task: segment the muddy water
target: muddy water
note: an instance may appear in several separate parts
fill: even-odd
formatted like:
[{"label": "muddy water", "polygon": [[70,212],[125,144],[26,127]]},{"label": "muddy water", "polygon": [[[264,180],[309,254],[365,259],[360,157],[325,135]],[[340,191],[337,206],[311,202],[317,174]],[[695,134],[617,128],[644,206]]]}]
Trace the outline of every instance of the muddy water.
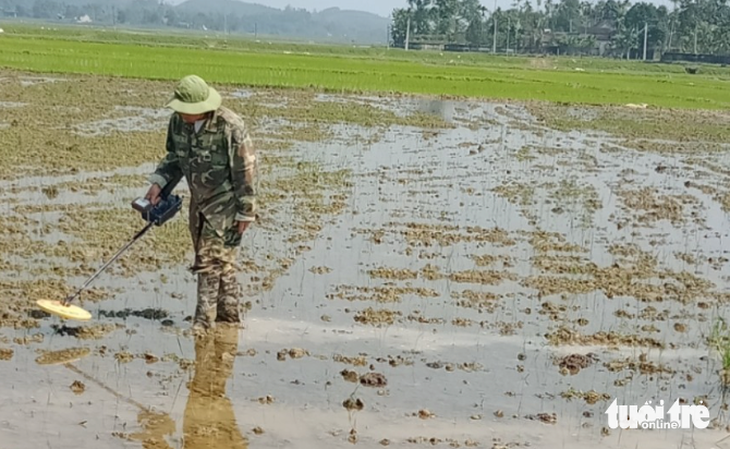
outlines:
[{"label": "muddy water", "polygon": [[[186,333],[195,298],[195,279],[179,265],[120,278],[104,275],[93,285],[118,289],[112,299],[84,305],[94,316],[92,323],[61,322],[56,318],[40,318],[36,329],[0,329],[0,348],[13,348],[12,359],[0,362],[6,392],[0,400],[0,448],[147,448],[342,447],[356,441],[358,446],[517,447],[708,447],[726,437],[718,357],[705,343],[717,316],[726,316],[725,305],[712,292],[723,292],[728,274],[724,245],[727,216],[713,196],[685,186],[699,168],[690,162],[621,148],[606,152],[606,139],[596,133],[560,133],[546,130],[518,106],[438,101],[359,99],[383,108],[437,114],[458,124],[455,129],[429,130],[390,127],[375,144],[353,143],[352,136],[382,132],[343,125],[331,130],[340,138],[324,143],[296,143],[296,161],[323,163],[325,170],[352,170],[351,183],[343,190],[345,208],[337,214],[323,214],[317,235],[303,237],[287,223],[301,200],[287,199],[244,237],[243,257],[262,267],[261,272],[240,274],[252,304],[243,331],[223,329],[198,347]],[[705,398],[718,422],[713,430],[606,431],[605,409],[615,397],[623,404],[642,404],[647,400],[692,400]],[[51,200],[37,187],[85,179],[78,177],[25,179],[4,185],[4,202],[81,205],[124,201],[139,191],[135,187],[89,193],[64,190]],[[85,347],[89,354],[64,366],[62,357],[45,356],[57,364],[39,363],[40,351],[55,351]],[[268,288],[256,288],[250,278],[277,271]],[[701,180],[717,188],[727,181],[715,170]],[[73,337],[56,330],[60,324],[91,330]],[[58,217],[47,211],[28,217],[54,224]],[[683,271],[715,285],[698,287]],[[164,309],[165,317],[128,312]],[[142,175],[149,165],[117,172]],[[42,237],[51,244],[61,237],[53,233]],[[75,286],[84,282],[82,276],[66,279]],[[689,263],[681,254],[692,254],[698,262]],[[706,160],[722,166],[722,159],[706,156]]]},{"label": "muddy water", "polygon": [[82,126],[76,126],[75,132],[87,137],[105,134],[114,131],[153,131],[165,128],[169,120],[169,111],[163,108],[154,109],[150,108],[117,107],[112,113],[115,115],[122,115],[122,117],[108,118],[87,123]]}]

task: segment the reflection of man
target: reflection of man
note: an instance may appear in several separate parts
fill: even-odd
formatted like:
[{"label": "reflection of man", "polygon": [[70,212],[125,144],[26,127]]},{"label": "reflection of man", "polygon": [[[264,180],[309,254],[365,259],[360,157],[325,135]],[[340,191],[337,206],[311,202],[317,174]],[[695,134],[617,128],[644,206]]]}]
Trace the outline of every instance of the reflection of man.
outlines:
[{"label": "reflection of man", "polygon": [[[239,430],[232,405],[226,394],[226,383],[232,373],[235,355],[238,347],[238,329],[230,327],[219,327],[206,336],[196,341],[196,361],[194,377],[188,386],[190,391],[183,419],[183,449],[248,449],[248,441]],[[174,433],[176,427],[169,416],[143,412],[138,417],[144,428],[144,432],[133,437],[142,441],[144,449],[171,449],[164,436]]]},{"label": "reflection of man", "polygon": [[185,411],[183,428],[185,449],[241,449],[249,447],[247,441],[240,432],[230,400],[226,395],[226,384],[233,371],[234,361],[238,346],[238,328],[220,327],[215,329],[213,337],[196,341],[196,361],[195,374],[189,386],[190,393]]}]

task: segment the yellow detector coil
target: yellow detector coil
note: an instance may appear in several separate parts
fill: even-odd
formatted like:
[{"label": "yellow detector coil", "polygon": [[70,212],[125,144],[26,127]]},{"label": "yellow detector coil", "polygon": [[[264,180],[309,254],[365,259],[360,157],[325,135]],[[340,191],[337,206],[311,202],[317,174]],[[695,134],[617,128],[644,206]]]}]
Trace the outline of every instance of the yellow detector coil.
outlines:
[{"label": "yellow detector coil", "polygon": [[38,300],[37,303],[39,307],[48,312],[67,319],[81,320],[82,321],[90,320],[92,316],[89,312],[75,305],[65,305],[60,302],[55,300]]}]

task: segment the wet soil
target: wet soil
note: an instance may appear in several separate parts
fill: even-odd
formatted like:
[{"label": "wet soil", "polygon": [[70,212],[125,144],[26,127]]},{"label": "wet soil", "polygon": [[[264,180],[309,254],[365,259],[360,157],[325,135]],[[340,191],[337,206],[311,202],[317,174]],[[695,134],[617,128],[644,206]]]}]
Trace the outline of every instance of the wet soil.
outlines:
[{"label": "wet soil", "polygon": [[[517,447],[677,447],[691,439],[701,448],[727,437],[726,361],[730,332],[718,324],[727,315],[729,270],[726,246],[730,169],[723,155],[726,122],[724,114],[647,110],[462,102],[420,98],[373,98],[272,90],[241,93],[233,86],[220,86],[226,100],[249,121],[258,151],[261,219],[245,234],[238,262],[245,314],[244,329],[220,326],[207,340],[194,341],[189,333],[197,280],[186,270],[193,257],[186,221],[189,194],[184,183],[178,189],[186,203],[179,217],[145,236],[76,300],[94,315],[91,323],[65,322],[36,309],[37,298],[62,299],[77,287],[144,225],[128,204],[146,190],[144,179],[164,152],[164,102],[171,87],[168,83],[80,76],[48,80],[5,70],[0,75],[0,137],[2,214],[0,220],[0,361],[7,387],[0,413],[0,440],[11,448],[57,446],[78,448],[267,447],[420,446],[508,448]],[[603,411],[617,396],[622,404],[706,400],[714,422],[708,431],[609,432]],[[708,142],[697,146],[684,132]],[[633,116],[644,125],[626,125]]]}]

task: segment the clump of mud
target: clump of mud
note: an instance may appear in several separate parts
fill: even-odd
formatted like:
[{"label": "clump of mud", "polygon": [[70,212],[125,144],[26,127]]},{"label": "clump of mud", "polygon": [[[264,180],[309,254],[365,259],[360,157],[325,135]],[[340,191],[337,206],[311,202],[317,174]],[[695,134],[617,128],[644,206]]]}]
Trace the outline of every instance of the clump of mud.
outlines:
[{"label": "clump of mud", "polygon": [[11,349],[5,348],[0,348],[0,361],[7,361],[11,360],[15,352]]},{"label": "clump of mud", "polygon": [[344,369],[344,370],[340,372],[344,380],[348,382],[357,383],[359,379],[359,377],[358,373],[352,370]]},{"label": "clump of mud", "polygon": [[449,372],[453,372],[456,368],[457,369],[467,372],[479,371],[483,369],[482,365],[476,362],[469,362],[455,363],[439,361],[433,362],[425,362],[425,366],[432,369],[444,369]]},{"label": "clump of mud", "polygon": [[115,330],[124,328],[124,325],[118,324],[102,324],[90,326],[83,326],[73,327],[65,325],[59,325],[55,324],[51,326],[55,331],[56,334],[63,336],[71,336],[79,339],[86,340],[94,339],[99,340]]},{"label": "clump of mud", "polygon": [[114,355],[115,360],[116,359],[118,363],[123,364],[132,362],[135,358],[133,354],[127,351],[120,351]]},{"label": "clump of mud", "polygon": [[417,310],[412,313],[406,316],[404,320],[412,322],[417,322],[423,324],[432,324],[439,325],[444,323],[447,321],[443,318],[429,318],[425,316],[421,315],[420,311]]},{"label": "clump of mud", "polygon": [[274,397],[270,395],[266,395],[266,396],[259,397],[257,400],[260,404],[267,405],[273,404],[275,401]]},{"label": "clump of mud", "polygon": [[515,274],[504,271],[488,270],[466,270],[464,271],[454,272],[448,275],[448,279],[454,282],[463,283],[489,285],[496,285],[501,283],[506,280],[512,281],[516,281],[520,278]]},{"label": "clump of mud", "polygon": [[85,357],[91,353],[90,348],[80,347],[74,347],[53,351],[47,351],[39,350],[40,356],[35,359],[36,363],[40,365],[49,365],[69,363]]},{"label": "clump of mud", "polygon": [[[453,282],[459,283],[489,285],[495,285],[500,284],[505,281],[516,281],[520,278],[515,274],[507,271],[487,270],[470,270],[456,271],[448,274],[442,273],[438,267],[428,262],[418,273],[407,269],[407,275],[402,279],[415,279],[419,277],[423,279],[431,281],[443,279],[448,279]],[[387,273],[393,273],[398,271],[391,269],[387,269]]]},{"label": "clump of mud", "polygon": [[529,232],[521,232],[519,233],[528,236],[528,243],[539,253],[555,252],[576,253],[587,253],[586,249],[576,244],[568,243],[566,238],[561,234],[556,232],[538,231],[533,231]]},{"label": "clump of mud", "polygon": [[45,340],[44,334],[40,333],[35,334],[23,337],[14,337],[13,342],[19,345],[29,345],[35,343],[41,343]]},{"label": "clump of mud", "polygon": [[513,263],[512,257],[505,255],[497,255],[485,254],[483,255],[472,255],[471,257],[475,264],[480,267],[485,267],[500,263],[504,268],[511,267]]},{"label": "clump of mud", "polygon": [[570,354],[560,359],[555,362],[561,370],[561,372],[565,371],[573,375],[575,375],[579,373],[581,369],[584,369],[590,366],[598,360],[598,356],[593,353],[589,353],[584,355],[580,354]]},{"label": "clump of mud", "polygon": [[289,349],[283,349],[277,352],[277,360],[282,361],[286,360],[287,356],[292,359],[298,359],[310,355],[309,351],[301,348],[293,348]]},{"label": "clump of mud", "polygon": [[[418,436],[416,437],[410,437],[405,440],[407,443],[433,446],[440,446],[442,443],[452,448],[458,448],[462,446],[467,447],[478,447],[479,443],[471,439],[467,439],[463,441],[450,438],[443,438]],[[503,447],[495,444],[491,449],[503,449]],[[505,449],[512,446],[504,446]]]},{"label": "clump of mud", "polygon": [[71,391],[76,395],[80,395],[84,393],[86,389],[86,386],[81,382],[77,380],[75,381],[74,381],[70,387]]},{"label": "clump of mud", "polygon": [[620,372],[626,370],[637,372],[641,374],[661,374],[674,375],[677,371],[663,364],[657,364],[648,360],[647,354],[642,353],[637,360],[630,358],[619,359],[610,361],[603,364],[610,372]]},{"label": "clump of mud", "polygon": [[418,273],[414,271],[407,269],[397,269],[391,268],[384,267],[370,270],[369,269],[368,273],[371,277],[395,280],[408,280],[417,279]]},{"label": "clump of mud", "polygon": [[[598,345],[614,347],[626,346],[629,347],[645,347],[661,349],[665,349],[667,344],[656,339],[634,335],[621,334],[616,332],[599,332],[589,335],[584,335],[576,331],[571,330],[564,326],[562,326],[555,331],[546,333],[545,337],[551,345],[559,346],[562,345],[584,345],[591,346]],[[670,343],[673,348],[674,344]]]},{"label": "clump of mud", "polygon": [[481,312],[485,311],[492,314],[500,304],[500,296],[490,292],[478,292],[468,289],[460,292],[452,292],[451,297],[455,299],[457,306],[465,308],[475,309]]},{"label": "clump of mud", "polygon": [[333,357],[333,361],[337,362],[351,365],[356,366],[367,366],[368,362],[366,356],[360,355],[356,357],[352,357],[346,356],[339,354],[334,354]]},{"label": "clump of mud", "polygon": [[377,310],[370,307],[359,312],[354,316],[354,320],[359,323],[375,326],[377,327],[385,325],[391,325],[395,323],[396,317],[402,315],[402,313],[398,311],[394,311],[386,309],[379,309]]},{"label": "clump of mud", "polygon": [[576,399],[577,398],[582,399],[588,404],[595,404],[600,401],[608,401],[612,398],[609,394],[605,393],[599,393],[594,390],[584,392],[576,390],[571,387],[570,389],[561,393],[560,396],[568,400]]},{"label": "clump of mud", "polygon": [[361,385],[369,387],[377,388],[381,388],[387,386],[388,382],[384,375],[380,373],[369,372],[361,376],[359,380]]},{"label": "clump of mud", "polygon": [[548,424],[557,424],[557,413],[539,413],[533,415],[531,414],[526,416],[527,419],[532,420],[537,420],[543,423]]},{"label": "clump of mud", "polygon": [[412,247],[429,247],[437,245],[445,247],[461,243],[473,242],[490,243],[497,246],[514,246],[517,242],[509,236],[509,232],[500,228],[485,228],[473,226],[462,227],[442,224],[438,225],[412,222],[401,223],[395,222],[389,222],[381,229],[355,229],[355,232],[362,234],[369,234],[375,243],[382,243],[385,235],[391,234],[400,235]]},{"label": "clump of mud", "polygon": [[364,402],[359,398],[349,398],[343,401],[343,407],[349,411],[360,411],[364,409]]},{"label": "clump of mud", "polygon": [[[395,367],[403,365],[406,366],[411,366],[415,363],[411,358],[407,358],[400,355],[395,356],[388,355],[387,358],[379,357],[375,359],[378,363],[388,363],[391,367]],[[368,363],[364,362],[361,366],[365,366]]]},{"label": "clump of mud", "polygon": [[99,310],[99,315],[103,317],[114,318],[120,318],[125,319],[131,316],[133,317],[137,317],[155,321],[161,320],[169,317],[169,313],[166,310],[154,308],[149,308],[141,310],[134,310],[128,308],[118,311]]},{"label": "clump of mud", "polygon": [[375,286],[371,287],[361,286],[340,285],[335,288],[336,293],[327,294],[327,299],[342,299],[350,301],[375,301],[380,303],[399,302],[404,295],[412,295],[424,298],[437,298],[439,295],[437,291],[429,288],[417,287],[381,286]]}]

